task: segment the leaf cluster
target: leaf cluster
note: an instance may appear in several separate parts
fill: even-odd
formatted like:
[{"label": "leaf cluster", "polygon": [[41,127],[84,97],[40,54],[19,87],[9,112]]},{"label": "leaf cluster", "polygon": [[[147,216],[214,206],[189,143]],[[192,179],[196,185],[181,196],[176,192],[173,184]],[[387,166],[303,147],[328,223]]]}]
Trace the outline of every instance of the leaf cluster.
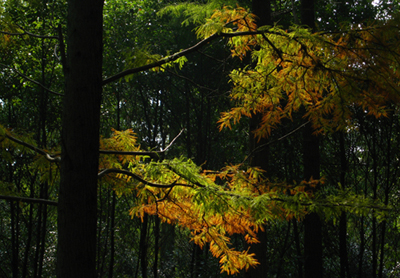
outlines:
[{"label": "leaf cluster", "polygon": [[[233,55],[242,58],[250,53],[253,63],[247,67],[233,70],[230,75],[232,86],[231,97],[237,104],[230,112],[221,113],[220,128],[231,127],[231,122],[236,123],[244,116],[249,117],[259,112],[262,116],[262,123],[255,133],[257,137],[265,137],[285,119],[292,119],[293,114],[302,111],[303,117],[310,121],[317,132],[323,133],[344,130],[350,126],[353,107],[358,106],[376,117],[387,116],[389,102],[399,102],[399,79],[398,72],[400,52],[398,41],[399,23],[397,19],[368,26],[359,25],[351,29],[338,32],[313,33],[306,28],[295,26],[286,31],[277,26],[263,27],[254,32],[243,35],[239,32],[255,30],[254,17],[246,15],[241,8],[232,9],[227,7],[222,11],[217,11],[208,22],[198,29],[198,34],[204,38],[221,32],[232,33],[229,43]],[[224,27],[228,19],[238,23],[237,30]]]}]

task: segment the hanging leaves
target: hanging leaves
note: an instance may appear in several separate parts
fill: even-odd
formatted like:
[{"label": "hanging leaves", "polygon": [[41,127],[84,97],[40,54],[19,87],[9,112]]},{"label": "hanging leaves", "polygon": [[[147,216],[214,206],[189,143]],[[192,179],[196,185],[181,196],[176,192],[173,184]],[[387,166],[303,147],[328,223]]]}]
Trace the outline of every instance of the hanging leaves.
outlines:
[{"label": "hanging leaves", "polygon": [[[245,35],[233,36],[230,40],[232,55],[243,59],[250,51],[254,66],[233,70],[230,76],[233,87],[231,95],[237,106],[230,111],[221,114],[220,128],[231,127],[231,122],[237,123],[243,115],[249,117],[256,113],[262,114],[262,122],[255,135],[259,137],[266,137],[286,118],[291,119],[292,115],[304,108],[304,117],[311,121],[316,131],[322,133],[345,129],[350,123],[352,107],[359,106],[375,117],[386,116],[388,111],[387,102],[399,102],[399,76],[398,72],[400,51],[399,47],[398,18],[389,21],[368,26],[356,26],[352,29],[331,33],[311,33],[310,30],[295,26],[289,30],[283,30],[277,26],[267,27]],[[231,32],[255,31],[254,17],[245,13],[242,8],[232,9],[227,7],[221,11],[216,11],[209,21],[219,22],[220,26],[207,23],[198,30],[198,35],[204,38],[220,32],[233,33]],[[228,28],[231,22],[237,23],[236,28]]]}]

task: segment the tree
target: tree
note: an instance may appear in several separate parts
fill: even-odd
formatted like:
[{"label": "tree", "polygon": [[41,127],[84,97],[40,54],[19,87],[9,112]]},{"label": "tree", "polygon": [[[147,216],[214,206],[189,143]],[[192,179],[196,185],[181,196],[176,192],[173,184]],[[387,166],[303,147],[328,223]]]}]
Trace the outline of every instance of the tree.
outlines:
[{"label": "tree", "polygon": [[[143,218],[145,213],[156,214],[163,220],[191,229],[193,241],[202,246],[209,245],[213,254],[221,259],[222,269],[230,274],[256,264],[254,259],[247,251],[237,251],[230,247],[228,235],[236,233],[245,234],[245,240],[249,243],[256,243],[255,233],[262,225],[271,220],[301,218],[308,212],[317,212],[336,217],[344,210],[365,212],[368,208],[379,209],[375,202],[342,192],[337,196],[324,196],[305,192],[304,188],[315,186],[319,181],[312,180],[293,185],[283,182],[270,182],[264,178],[261,169],[233,165],[216,172],[203,171],[188,159],[161,160],[157,152],[137,152],[131,130],[116,135],[102,154],[112,157],[101,160],[102,170],[98,173],[101,85],[108,84],[128,75],[150,69],[163,70],[172,66],[173,60],[182,63],[184,59],[176,60],[219,38],[229,38],[233,56],[243,60],[247,51],[253,49],[254,66],[231,72],[233,87],[232,95],[240,105],[221,117],[222,126],[230,126],[230,120],[238,121],[242,115],[262,114],[260,127],[255,133],[260,137],[265,137],[285,118],[290,119],[302,106],[313,127],[319,132],[328,132],[338,127],[346,130],[353,106],[358,103],[375,116],[385,115],[387,111],[383,105],[387,99],[396,100],[396,83],[392,80],[396,76],[397,46],[384,37],[395,33],[391,28],[395,22],[345,32],[341,34],[315,34],[299,27],[289,33],[277,27],[256,29],[253,16],[243,8],[218,10],[198,31],[204,39],[193,47],[101,80],[102,20],[102,3],[98,1],[70,1],[69,9],[67,44],[68,50],[64,64],[66,83],[64,105],[61,168],[61,184],[58,207],[59,211],[59,233],[58,274],[69,276],[85,275],[91,277],[95,275],[96,198],[97,178],[107,179],[110,185],[118,186],[117,192],[134,192],[139,201],[130,212]],[[58,156],[16,139],[12,132],[2,129],[1,135],[7,143],[14,142],[31,149],[52,161],[59,161]],[[377,79],[369,78],[371,72],[378,70],[385,69],[380,75],[391,82],[392,90]],[[371,84],[373,91],[351,91],[366,80]],[[374,92],[387,88],[388,98]],[[115,150],[118,140],[123,141],[122,149]],[[369,48],[368,44],[379,45],[378,49]],[[154,161],[148,163],[146,156],[154,157]],[[273,77],[265,82],[264,75]],[[352,206],[345,205],[348,200],[352,201]],[[84,257],[87,261],[75,262]],[[374,63],[367,63],[371,56]],[[101,143],[105,148],[107,140]],[[375,30],[383,31],[377,35]],[[89,25],[84,18],[90,19]],[[132,178],[137,181],[129,183]]]},{"label": "tree", "polygon": [[98,0],[78,1],[68,1],[67,47],[66,60],[64,67],[66,90],[65,88],[62,124],[62,145],[60,190],[58,202],[58,236],[57,259],[57,277],[96,277],[96,247],[97,203],[97,178],[99,155],[99,139],[100,107],[102,91],[102,23],[103,1]]}]

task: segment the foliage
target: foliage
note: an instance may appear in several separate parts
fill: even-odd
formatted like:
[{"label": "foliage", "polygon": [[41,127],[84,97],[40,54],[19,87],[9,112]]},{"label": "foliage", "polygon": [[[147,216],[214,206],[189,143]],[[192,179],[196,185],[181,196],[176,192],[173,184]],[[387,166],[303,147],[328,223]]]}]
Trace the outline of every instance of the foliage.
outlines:
[{"label": "foliage", "polygon": [[[137,205],[130,210],[131,217],[137,216],[143,219],[145,214],[154,214],[159,216],[163,222],[176,225],[189,230],[193,241],[201,247],[208,243],[213,256],[220,258],[221,270],[231,274],[237,273],[241,269],[247,269],[251,266],[255,266],[257,262],[248,251],[236,251],[229,246],[230,236],[241,233],[248,244],[257,243],[256,233],[264,224],[272,221],[296,218],[301,219],[307,213],[314,211],[325,213],[327,219],[337,219],[343,210],[358,214],[368,214],[371,208],[375,208],[381,217],[385,217],[386,213],[384,206],[378,202],[343,191],[336,196],[315,196],[310,192],[304,190],[309,186],[316,186],[320,181],[303,182],[298,185],[293,185],[272,183],[265,179],[261,170],[256,168],[249,168],[245,171],[238,166],[227,166],[219,172],[203,171],[190,160],[184,158],[169,160],[146,162],[146,156],[134,155],[112,155],[102,156],[100,168],[111,168],[110,172],[117,172],[104,177],[106,184],[112,184],[118,195],[133,194],[137,196]],[[131,130],[120,132],[115,130],[112,138],[102,140],[102,145],[106,150],[109,146],[115,150],[122,150],[135,152],[139,151],[135,137]],[[126,167],[129,171],[118,171]]]},{"label": "foliage", "polygon": [[[347,129],[352,114],[350,109],[354,105],[360,106],[376,117],[387,116],[387,101],[398,102],[398,63],[399,59],[398,38],[398,20],[394,19],[390,21],[369,26],[361,26],[347,31],[312,33],[305,28],[294,27],[288,31],[277,27],[263,27],[257,33],[251,16],[244,16],[243,10],[225,8],[225,13],[216,12],[210,20],[213,24],[207,23],[198,30],[200,36],[206,37],[219,32],[231,33],[233,29],[226,26],[227,22],[237,22],[238,26],[237,30],[238,34],[230,39],[233,56],[244,57],[251,51],[252,59],[256,66],[233,70],[230,76],[233,87],[231,95],[238,105],[229,112],[223,113],[220,120],[220,127],[231,127],[231,122],[237,123],[242,115],[250,117],[254,112],[263,114],[262,123],[255,133],[258,137],[266,137],[285,118],[291,119],[293,114],[303,108],[305,112],[303,117],[310,120],[317,131],[323,133]],[[239,36],[241,31],[255,31],[247,36]],[[241,14],[243,22],[237,21]]]}]

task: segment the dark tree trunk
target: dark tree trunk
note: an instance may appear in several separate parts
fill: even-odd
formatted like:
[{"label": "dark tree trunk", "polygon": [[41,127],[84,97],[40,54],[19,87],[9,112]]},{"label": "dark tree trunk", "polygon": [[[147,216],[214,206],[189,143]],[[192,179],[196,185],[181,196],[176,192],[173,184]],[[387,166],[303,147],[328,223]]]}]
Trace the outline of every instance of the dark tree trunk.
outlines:
[{"label": "dark tree trunk", "polygon": [[[305,218],[304,225],[305,229],[304,240],[305,272],[305,277],[310,278],[317,277],[323,277],[322,246],[322,225],[319,216],[315,213],[310,213]],[[303,149],[304,179],[308,180],[311,178],[316,179],[320,179],[319,143],[318,137],[313,135],[313,131],[311,124],[307,124],[304,130]],[[307,26],[313,30],[315,29],[315,23],[314,0],[301,0],[301,23]]]},{"label": "dark tree trunk", "polygon": [[147,245],[147,239],[148,221],[149,215],[145,214],[143,218],[142,227],[141,225],[140,244],[139,249],[140,259],[139,257],[141,268],[142,276],[143,278],[147,278],[148,277],[147,272],[148,261],[147,260],[147,250],[148,246]]},{"label": "dark tree trunk", "polygon": [[[347,216],[345,212],[342,212],[340,219],[339,226],[339,242],[340,264],[340,269],[341,277],[345,278],[346,277],[350,277],[348,257],[347,246]],[[347,170],[347,160],[344,141],[344,133],[341,132],[339,135],[339,142],[341,167],[340,182],[343,190],[346,186],[346,182],[345,178]]]},{"label": "dark tree trunk", "polygon": [[88,278],[97,277],[95,260],[96,256],[97,180],[99,149],[100,106],[102,90],[102,20],[103,0],[68,0],[67,44],[68,48],[67,61],[64,69],[66,85],[62,118],[62,148],[61,175],[58,208],[58,238],[57,261],[57,278],[83,277]]},{"label": "dark tree trunk", "polygon": [[[310,213],[305,217],[304,224],[304,249],[305,277],[310,278],[318,278],[323,277],[322,246],[322,223],[317,213]],[[304,176],[304,180],[310,180],[310,178],[316,179],[320,178],[319,146],[318,137],[314,136],[312,128],[310,124],[306,124],[304,131],[304,148],[303,152]],[[317,190],[315,189],[310,189],[311,190]]]},{"label": "dark tree trunk", "polygon": [[[250,120],[250,151],[252,155],[250,162],[252,166],[259,167],[264,170],[267,170],[268,164],[268,148],[261,146],[266,143],[266,139],[257,140],[254,136],[253,132],[258,128],[262,118],[262,114],[255,114]],[[256,258],[260,264],[255,268],[250,268],[246,273],[246,277],[260,278],[265,276],[267,272],[267,259],[266,242],[267,236],[265,231],[259,231],[256,236],[260,242],[257,244],[251,244],[249,252],[254,253]],[[258,27],[271,24],[271,4],[269,0],[252,0],[252,11],[257,17],[257,25]]]},{"label": "dark tree trunk", "polygon": [[158,269],[159,253],[159,249],[160,231],[160,218],[157,217],[157,215],[154,219],[154,239],[155,243],[154,248],[154,254],[153,273],[153,277],[156,278],[158,277]]}]

